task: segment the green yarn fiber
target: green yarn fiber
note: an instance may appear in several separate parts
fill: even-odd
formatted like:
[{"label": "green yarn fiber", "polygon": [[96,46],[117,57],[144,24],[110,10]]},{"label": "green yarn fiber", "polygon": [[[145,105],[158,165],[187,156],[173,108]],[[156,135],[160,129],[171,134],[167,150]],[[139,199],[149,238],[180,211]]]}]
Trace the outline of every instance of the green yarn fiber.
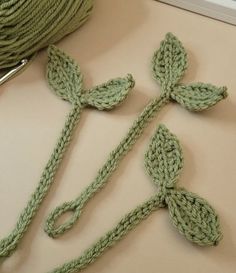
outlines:
[{"label": "green yarn fiber", "polygon": [[[144,220],[159,208],[168,207],[171,221],[181,234],[182,234],[189,240],[202,246],[211,245],[217,245],[222,236],[219,225],[219,219],[212,207],[202,198],[193,193],[175,187],[175,183],[178,179],[179,173],[183,165],[183,157],[181,148],[178,140],[164,125],[160,125],[154,135],[145,156],[145,164],[147,171],[155,183],[159,184],[160,188],[159,192],[153,196],[148,200],[124,216],[117,225],[103,236],[94,244],[89,248],[78,258],[68,262],[48,273],[71,273],[80,272],[92,263],[125,236],[130,231],[136,227],[140,222]],[[173,160],[172,154],[175,155]],[[170,180],[173,182],[171,186]]]},{"label": "green yarn fiber", "polygon": [[[12,254],[17,247],[28,228],[50,188],[53,182],[56,173],[68,147],[79,120],[83,108],[91,106],[100,110],[109,110],[115,107],[123,101],[127,96],[130,90],[134,85],[134,81],[131,75],[128,74],[126,78],[118,78],[108,81],[108,82],[87,90],[83,86],[82,75],[79,67],[75,61],[54,46],[50,46],[48,52],[48,67],[47,76],[50,86],[59,97],[68,101],[72,104],[72,109],[68,116],[60,137],[48,162],[43,172],[38,185],[20,216],[12,232],[6,237],[0,241],[0,257],[6,257]],[[99,92],[103,96],[103,100],[100,99]]]},{"label": "green yarn fiber", "polygon": [[[72,273],[79,272],[92,263],[108,249],[121,239],[154,211],[160,208],[168,207],[171,222],[185,238],[192,242],[202,246],[216,245],[222,237],[217,216],[213,208],[203,198],[176,186],[183,167],[183,155],[178,139],[165,126],[160,125],[154,135],[145,155],[145,167],[152,180],[160,190],[148,200],[130,212],[112,229],[103,236],[80,256],[55,269],[50,273]],[[151,100],[133,124],[127,134],[110,155],[90,185],[74,200],[64,203],[56,208],[49,216],[46,222],[45,229],[49,236],[54,237],[60,236],[73,227],[78,220],[87,202],[108,183],[110,177],[118,167],[121,160],[130,151],[149,123],[163,107],[171,101],[175,101],[188,110],[193,111],[200,111],[205,110],[227,97],[226,88],[203,83],[183,84],[179,83],[187,67],[187,54],[180,41],[173,34],[168,33],[155,53],[152,62],[152,68],[154,77],[159,83],[161,87],[161,96]],[[94,107],[100,110],[107,110],[111,109],[123,101],[127,97],[129,90],[135,85],[131,74],[124,78],[117,78],[88,90],[83,87],[83,78],[79,67],[73,59],[54,46],[50,46],[48,53],[48,59],[47,78],[50,86],[59,97],[71,103],[72,107],[58,142],[44,170],[39,183],[30,200],[21,214],[14,229],[7,237],[0,241],[0,257],[5,257],[12,254],[27,230],[55,178],[54,177],[69,144],[84,107]],[[63,224],[56,226],[56,222],[60,216],[68,211],[72,211],[72,217]]]},{"label": "green yarn fiber", "polygon": [[[121,239],[131,230],[154,211],[162,207],[168,207],[172,224],[190,241],[202,246],[217,245],[222,237],[219,225],[218,216],[210,205],[202,198],[193,193],[187,191],[176,187],[176,184],[183,166],[183,155],[177,138],[166,129],[162,124],[155,133],[145,157],[145,164],[147,171],[156,185],[159,187],[159,193],[126,215],[115,227],[102,237],[79,257],[68,262],[48,273],[71,273],[80,272],[104,253],[108,249]],[[136,120],[128,133],[119,144],[112,152],[92,183],[74,200],[64,203],[56,208],[49,216],[45,226],[45,230],[49,236],[54,237],[60,236],[73,227],[78,220],[87,202],[100,190],[107,184],[112,174],[117,168],[119,163],[132,147],[147,125],[158,112],[164,106],[178,95],[183,98],[180,102],[176,99],[183,107],[191,111],[202,111],[214,105],[227,96],[226,87],[220,88],[212,85],[201,83],[196,84],[196,88],[189,89],[191,93],[190,97],[180,91],[187,89],[184,85],[178,83],[187,68],[187,55],[182,45],[176,37],[172,34],[168,33],[165,39],[161,44],[160,49],[155,52],[152,63],[154,76],[161,85],[161,95],[159,99],[155,98],[148,104]],[[57,219],[67,211],[73,211],[72,217],[63,224],[56,226]]]},{"label": "green yarn fiber", "polygon": [[145,165],[148,173],[159,189],[159,195],[163,203],[168,207],[171,220],[173,224],[179,231],[183,235],[190,241],[202,246],[213,245],[217,245],[222,237],[218,217],[212,207],[207,202],[207,201],[193,193],[187,191],[182,188],[178,188],[176,185],[179,179],[179,175],[183,167],[183,154],[177,137],[171,133],[164,125],[160,125],[152,139],[147,152],[145,155]]},{"label": "green yarn fiber", "polygon": [[16,65],[20,60],[28,57],[40,49],[58,41],[63,37],[79,28],[88,18],[91,13],[94,0],[11,0],[8,1],[0,1],[0,69]]},{"label": "green yarn fiber", "polygon": [[[87,202],[108,183],[110,177],[118,167],[119,163],[134,145],[143,132],[145,128],[154,117],[165,105],[171,101],[175,101],[188,110],[193,111],[200,111],[205,110],[214,105],[218,102],[227,97],[226,87],[217,87],[210,84],[201,83],[185,84],[179,83],[187,68],[187,54],[181,42],[172,34],[168,33],[165,38],[161,43],[160,47],[154,54],[152,61],[152,69],[154,78],[160,83],[161,89],[161,96],[150,101],[143,111],[135,121],[127,134],[120,143],[111,153],[104,165],[100,169],[97,175],[90,185],[86,187],[78,197],[73,200],[63,203],[55,208],[49,215],[45,225],[45,231],[52,237],[58,237],[73,227],[78,220]],[[58,218],[68,211],[73,212],[71,218],[61,225],[56,225]]]}]

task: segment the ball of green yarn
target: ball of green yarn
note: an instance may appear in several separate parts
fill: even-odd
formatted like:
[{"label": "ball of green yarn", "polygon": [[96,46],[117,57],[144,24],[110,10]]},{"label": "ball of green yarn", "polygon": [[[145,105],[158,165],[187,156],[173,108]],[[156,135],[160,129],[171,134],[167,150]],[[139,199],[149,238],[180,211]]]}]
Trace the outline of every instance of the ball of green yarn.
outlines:
[{"label": "ball of green yarn", "polygon": [[0,3],[0,69],[16,65],[20,60],[29,56],[38,51],[38,50],[58,41],[66,35],[72,32],[81,26],[88,18],[92,9],[94,0],[7,0],[9,1],[3,0]]}]

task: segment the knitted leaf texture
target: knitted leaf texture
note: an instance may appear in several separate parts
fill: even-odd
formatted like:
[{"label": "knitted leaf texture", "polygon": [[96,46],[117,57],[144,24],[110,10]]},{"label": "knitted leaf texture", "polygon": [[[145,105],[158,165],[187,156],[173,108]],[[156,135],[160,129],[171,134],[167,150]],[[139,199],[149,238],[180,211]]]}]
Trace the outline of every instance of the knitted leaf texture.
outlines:
[{"label": "knitted leaf texture", "polygon": [[50,46],[48,52],[48,58],[49,56],[47,71],[47,75],[48,81],[50,85],[56,94],[63,99],[72,103],[73,104],[79,103],[82,107],[88,105],[96,108],[99,110],[108,110],[113,108],[117,105],[121,103],[127,96],[129,92],[134,86],[134,81],[133,76],[129,74],[124,78],[119,78],[113,79],[107,82],[86,91],[83,87],[83,80],[81,72],[79,67],[77,63],[69,56],[55,46]]},{"label": "knitted leaf texture", "polygon": [[181,170],[183,166],[183,157],[181,149],[179,142],[175,136],[169,133],[169,132],[165,127],[160,125],[158,130],[150,144],[149,149],[145,156],[145,162],[146,170],[153,180],[155,184],[159,186],[163,186],[163,182],[166,188],[173,188],[178,179]]},{"label": "knitted leaf texture", "polygon": [[48,82],[56,94],[63,99],[72,103],[77,100],[77,98],[81,96],[83,81],[81,72],[79,67],[77,63],[69,56],[52,44],[48,49],[48,55],[47,76]]},{"label": "knitted leaf texture", "polygon": [[207,201],[193,193],[187,191],[176,187],[176,183],[178,179],[180,170],[182,169],[183,161],[182,151],[176,136],[170,133],[168,129],[163,125],[160,125],[151,141],[149,148],[145,156],[145,165],[148,173],[156,184],[160,185],[160,190],[159,194],[168,207],[171,220],[173,224],[179,231],[182,234],[189,240],[199,245],[205,246],[206,245],[217,245],[222,236],[219,225],[219,220],[214,210],[207,202]]},{"label": "knitted leaf texture", "polygon": [[153,75],[156,80],[160,83],[163,92],[167,92],[168,88],[173,88],[183,76],[187,67],[187,55],[185,50],[180,41],[171,33],[167,33],[165,39],[161,42],[160,47],[154,54],[152,61],[152,65]]},{"label": "knitted leaf texture", "polygon": [[226,87],[217,87],[213,85],[209,84],[202,83],[184,84],[178,84],[179,80],[182,78],[187,67],[187,55],[185,50],[180,41],[172,34],[168,33],[165,38],[161,43],[160,48],[155,52],[153,57],[152,64],[153,75],[155,79],[159,82],[162,88],[162,95],[165,95],[170,98],[182,105],[185,108],[191,111],[201,111],[207,109],[215,104],[221,100],[227,97]]},{"label": "knitted leaf texture", "polygon": [[104,110],[104,109],[108,110],[113,108],[118,104],[122,102],[127,96],[130,89],[134,87],[134,82],[133,78],[131,74],[128,74],[126,78],[119,78],[113,79],[104,84],[99,85],[83,93],[82,100],[89,105],[98,109],[99,110]]},{"label": "knitted leaf texture", "polygon": [[172,98],[179,103],[184,107],[189,110],[192,111],[199,111],[204,110],[214,105],[219,101],[227,97],[226,87],[217,87],[213,85],[209,84],[199,83],[192,83],[194,84],[182,85],[176,86],[171,95]]}]

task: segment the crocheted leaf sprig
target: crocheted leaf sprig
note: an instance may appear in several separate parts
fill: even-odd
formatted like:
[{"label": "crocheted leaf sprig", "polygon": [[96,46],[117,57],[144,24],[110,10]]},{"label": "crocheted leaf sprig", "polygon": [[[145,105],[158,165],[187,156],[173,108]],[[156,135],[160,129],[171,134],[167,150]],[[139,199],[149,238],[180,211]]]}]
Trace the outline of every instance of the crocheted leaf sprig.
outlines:
[{"label": "crocheted leaf sprig", "polygon": [[[110,154],[108,158],[92,182],[73,200],[64,202],[56,207],[49,215],[45,224],[45,231],[53,238],[60,236],[71,229],[79,219],[88,201],[108,183],[109,179],[118,166],[121,160],[132,148],[148,124],[159,112],[165,105],[174,100],[187,109],[191,111],[201,111],[207,109],[223,99],[227,97],[226,87],[217,87],[213,85],[201,83],[185,84],[179,83],[187,68],[187,54],[181,42],[171,33],[167,33],[164,40],[161,42],[160,47],[154,54],[152,61],[153,76],[159,83],[161,87],[161,96],[152,99],[139,115],[127,133],[118,145]],[[69,211],[73,215],[65,222],[61,224],[57,224],[59,218]],[[85,101],[89,104],[95,104],[95,100],[90,97],[90,92],[84,92]],[[177,178],[173,176],[173,180]]]},{"label": "crocheted leaf sprig", "polygon": [[12,254],[17,247],[22,237],[23,237],[37,212],[52,184],[58,168],[71,141],[75,129],[79,121],[82,109],[86,106],[91,106],[96,108],[99,110],[108,110],[113,108],[124,100],[134,85],[134,81],[131,74],[124,78],[118,78],[111,80],[104,84],[95,87],[87,91],[83,89],[82,76],[78,64],[63,52],[54,46],[50,46],[48,52],[48,57],[47,78],[50,85],[56,94],[63,99],[72,103],[73,107],[68,116],[63,129],[52,154],[45,167],[42,174],[38,185],[27,204],[21,213],[15,227],[11,233],[0,241],[0,257],[6,257]]},{"label": "crocheted leaf sprig", "polygon": [[73,273],[80,272],[86,268],[122,239],[133,229],[155,211],[159,209],[168,206],[170,217],[173,224],[187,239],[201,246],[209,246],[216,245],[222,237],[219,225],[218,217],[212,207],[202,198],[181,188],[176,187],[180,172],[183,166],[183,157],[181,148],[179,142],[175,136],[169,132],[165,126],[160,125],[151,141],[150,145],[145,155],[145,163],[147,171],[156,185],[158,185],[160,189],[159,193],[155,194],[148,200],[138,206],[125,215],[118,223],[118,224],[102,236],[93,244],[83,252],[81,256],[65,263],[49,272],[52,273]]},{"label": "crocheted leaf sprig", "polygon": [[158,194],[168,208],[170,217],[173,224],[187,239],[199,245],[217,245],[222,236],[219,226],[219,220],[213,208],[209,205],[207,201],[195,194],[176,186],[181,171],[183,166],[183,157],[180,145],[175,135],[171,134],[169,130],[164,125],[160,125],[153,138],[145,157],[145,165],[148,173],[155,184],[159,186],[160,191]]},{"label": "crocheted leaf sprig", "polygon": [[108,110],[113,108],[122,102],[127,96],[129,92],[134,86],[134,80],[131,74],[129,74],[123,78],[116,78],[88,90],[83,88],[83,78],[79,67],[77,63],[69,56],[54,46],[50,46],[48,54],[49,58],[47,70],[47,75],[48,81],[50,85],[56,94],[63,99],[72,103],[73,104],[79,104],[82,106],[91,106],[96,108],[99,110]]},{"label": "crocheted leaf sprig", "polygon": [[178,83],[183,76],[187,68],[187,54],[184,48],[179,40],[171,33],[167,33],[165,39],[161,43],[160,47],[154,54],[152,61],[152,65],[153,75],[156,80],[160,83],[162,90],[162,96],[165,96],[177,102],[185,108],[191,111],[201,111],[207,109],[223,99],[227,97],[227,87],[218,87],[211,84],[202,83],[184,84]]},{"label": "crocheted leaf sprig", "polygon": [[[212,208],[205,200],[198,196],[183,189],[175,187],[183,166],[183,157],[178,141],[173,141],[173,137],[166,129],[169,134],[159,133],[163,130],[159,129],[153,139],[147,153],[150,159],[150,169],[147,162],[147,169],[153,180],[160,188],[160,192],[156,194],[123,217],[114,228],[109,231],[90,247],[80,256],[54,269],[51,273],[70,273],[79,272],[94,262],[110,248],[113,246],[153,212],[160,208],[168,206],[172,222],[187,239],[200,245],[216,245],[222,237],[219,225],[219,221],[215,212]],[[59,205],[49,216],[46,222],[45,229],[50,236],[56,237],[71,229],[78,220],[85,206],[91,198],[107,184],[112,174],[117,168],[122,159],[134,145],[143,132],[145,127],[152,119],[170,100],[174,100],[178,102],[186,108],[192,111],[198,111],[206,109],[223,99],[227,96],[225,87],[216,87],[212,85],[199,83],[190,85],[179,84],[179,80],[182,78],[187,67],[187,55],[181,43],[174,35],[169,33],[162,42],[159,50],[155,52],[153,59],[153,72],[154,76],[161,85],[161,96],[150,101],[135,121],[125,137],[121,141],[117,147],[113,150],[105,163],[99,171],[92,183],[86,187],[78,197],[73,200]],[[72,217],[66,222],[61,225],[55,225],[58,218],[68,211],[73,211]],[[163,153],[160,153],[155,150],[159,147],[156,143],[155,136],[160,140]]]}]

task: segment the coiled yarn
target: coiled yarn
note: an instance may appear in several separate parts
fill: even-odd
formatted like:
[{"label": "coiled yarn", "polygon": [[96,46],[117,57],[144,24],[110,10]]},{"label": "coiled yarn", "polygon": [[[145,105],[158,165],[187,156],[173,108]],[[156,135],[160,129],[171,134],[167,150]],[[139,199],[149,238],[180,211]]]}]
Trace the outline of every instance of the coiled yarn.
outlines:
[{"label": "coiled yarn", "polygon": [[38,50],[58,41],[66,35],[74,31],[82,25],[88,18],[92,10],[93,4],[93,0],[7,0],[0,0],[0,69],[16,65],[21,59],[26,58],[38,51]]}]

